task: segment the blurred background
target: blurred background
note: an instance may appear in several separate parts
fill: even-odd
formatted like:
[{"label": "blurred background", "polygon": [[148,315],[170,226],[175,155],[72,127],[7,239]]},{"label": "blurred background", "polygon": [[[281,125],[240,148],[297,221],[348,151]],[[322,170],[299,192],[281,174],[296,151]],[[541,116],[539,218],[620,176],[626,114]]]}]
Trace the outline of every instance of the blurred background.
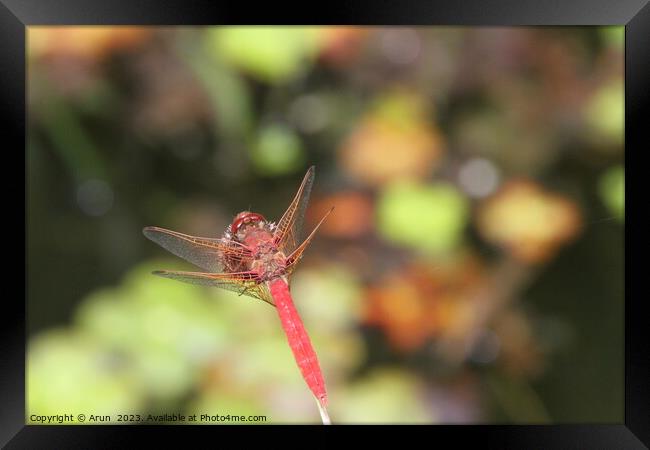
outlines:
[{"label": "blurred background", "polygon": [[623,27],[491,28],[218,27],[212,28],[28,27],[28,100],[27,201],[28,301],[27,414],[172,414],[266,415],[269,423],[319,423],[318,411],[294,361],[274,309],[263,302],[216,289],[188,285],[150,275],[153,269],[193,269],[143,237],[141,228],[154,225],[202,236],[218,237],[236,213],[247,208],[277,220],[289,204],[308,166],[316,164],[316,180],[304,231],[309,231],[330,206],[336,207],[291,280],[294,298],[319,355],[330,397],[330,413],[335,423],[538,423],[621,422],[623,418],[623,273],[624,187]]}]

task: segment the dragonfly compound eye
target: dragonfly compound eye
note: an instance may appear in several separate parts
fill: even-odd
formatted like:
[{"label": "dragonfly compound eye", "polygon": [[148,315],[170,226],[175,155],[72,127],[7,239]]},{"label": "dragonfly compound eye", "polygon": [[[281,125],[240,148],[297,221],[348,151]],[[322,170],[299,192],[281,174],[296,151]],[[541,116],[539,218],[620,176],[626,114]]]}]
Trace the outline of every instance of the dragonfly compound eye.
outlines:
[{"label": "dragonfly compound eye", "polygon": [[265,222],[266,220],[261,214],[244,211],[237,214],[234,219],[231,226],[231,231],[235,236],[239,232],[243,225],[255,224],[259,222]]}]

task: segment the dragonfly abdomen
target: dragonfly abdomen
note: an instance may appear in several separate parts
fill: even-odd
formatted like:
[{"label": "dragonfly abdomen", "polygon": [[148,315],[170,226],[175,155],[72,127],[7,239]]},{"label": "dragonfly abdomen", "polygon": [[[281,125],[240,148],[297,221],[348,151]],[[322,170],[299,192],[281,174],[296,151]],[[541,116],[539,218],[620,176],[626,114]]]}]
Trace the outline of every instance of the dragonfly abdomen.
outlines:
[{"label": "dragonfly abdomen", "polygon": [[269,282],[269,288],[289,344],[295,359],[308,386],[324,409],[327,404],[327,395],[324,381],[318,359],[301,319],[292,301],[288,286],[286,282],[283,278],[279,277]]}]

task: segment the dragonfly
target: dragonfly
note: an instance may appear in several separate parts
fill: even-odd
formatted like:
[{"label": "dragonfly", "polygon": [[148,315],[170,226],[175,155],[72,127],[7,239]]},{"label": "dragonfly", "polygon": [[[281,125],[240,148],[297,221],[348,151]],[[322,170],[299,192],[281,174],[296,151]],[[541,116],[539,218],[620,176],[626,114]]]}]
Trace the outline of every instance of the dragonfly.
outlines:
[{"label": "dragonfly", "polygon": [[311,166],[304,177],[296,195],[277,223],[269,221],[261,214],[249,211],[239,212],[220,238],[197,237],[158,227],[144,227],[143,234],[149,239],[175,255],[204,270],[200,272],[162,270],[153,271],[155,275],[192,284],[216,287],[236,292],[241,295],[261,300],[275,307],[295,360],[307,385],[315,397],[323,423],[330,424],[327,408],[328,401],[324,379],[317,356],[307,332],[292,299],[289,279],[319,228],[332,211],[333,207],[324,215],[309,235],[301,243],[300,236],[305,213],[315,176],[315,167]]}]

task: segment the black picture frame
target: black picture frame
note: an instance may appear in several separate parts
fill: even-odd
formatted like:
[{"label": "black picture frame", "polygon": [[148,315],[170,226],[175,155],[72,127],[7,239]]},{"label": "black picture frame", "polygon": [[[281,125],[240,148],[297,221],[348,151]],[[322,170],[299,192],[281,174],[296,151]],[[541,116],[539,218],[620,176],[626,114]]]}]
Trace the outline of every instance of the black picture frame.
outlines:
[{"label": "black picture frame", "polygon": [[[650,115],[650,7],[647,0],[541,2],[536,0],[406,1],[324,2],[316,6],[305,4],[283,9],[275,2],[250,5],[242,2],[137,0],[103,2],[96,0],[0,0],[0,106],[6,150],[19,155],[18,148],[25,145],[26,127],[25,82],[25,61],[26,27],[33,25],[93,25],[97,24],[168,25],[252,24],[268,23],[289,24],[353,24],[376,25],[401,24],[434,25],[625,25],[625,90],[626,194],[628,203],[625,232],[638,234],[644,228],[639,209],[632,206],[643,197],[633,193],[641,188],[640,151],[646,150],[644,127]],[[643,266],[629,261],[642,251],[626,235],[625,350],[625,422],[611,424],[491,426],[486,425],[414,427],[407,432],[426,435],[432,445],[442,440],[462,446],[470,444],[491,448],[575,448],[588,449],[647,448],[650,444],[650,358],[647,319],[640,283]],[[8,296],[3,305],[0,347],[0,443],[9,448],[130,448],[132,440],[146,438],[148,443],[178,437],[186,440],[191,433],[200,433],[206,439],[222,438],[226,427],[166,426],[25,426],[25,309],[18,296]],[[287,437],[278,435],[288,427],[254,427],[265,434],[276,435],[278,444]],[[342,427],[301,427],[301,432],[338,433]],[[396,430],[375,427],[371,434],[383,436]],[[4,185],[5,192],[13,193],[16,185]],[[235,428],[236,432],[248,434],[250,429]],[[18,172],[7,165],[4,173]],[[425,436],[411,436],[414,442]],[[20,285],[12,278],[7,284]]]}]

